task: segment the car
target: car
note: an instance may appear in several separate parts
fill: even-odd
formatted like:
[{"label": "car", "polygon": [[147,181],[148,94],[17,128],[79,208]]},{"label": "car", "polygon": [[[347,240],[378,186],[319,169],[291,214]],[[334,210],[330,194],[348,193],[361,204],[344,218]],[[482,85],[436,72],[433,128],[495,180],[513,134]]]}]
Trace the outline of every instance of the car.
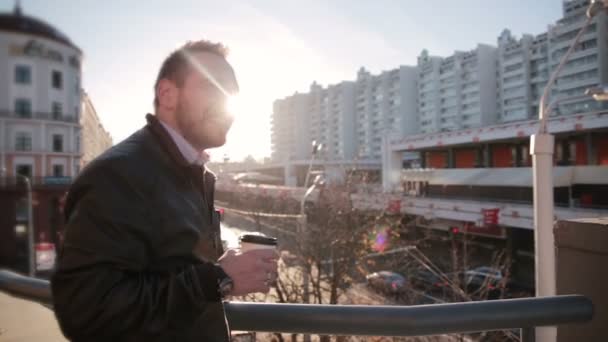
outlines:
[{"label": "car", "polygon": [[447,280],[442,278],[439,274],[433,272],[427,269],[418,269],[411,273],[409,278],[412,285],[417,288],[421,290],[432,291],[441,290],[444,288],[449,287],[449,284]]},{"label": "car", "polygon": [[482,266],[465,272],[465,280],[467,287],[476,287],[478,288],[487,284],[489,289],[493,289],[501,286],[502,281],[504,277],[502,271],[496,268],[486,266]]},{"label": "car", "polygon": [[503,291],[506,290],[507,285],[504,281],[504,276],[501,270],[496,268],[485,266],[483,266],[464,272],[464,280],[466,285],[466,289],[471,293],[475,294],[475,296],[486,293],[487,297],[481,297],[488,299],[498,299],[502,293],[506,295]]},{"label": "car", "polygon": [[397,294],[402,292],[405,290],[407,283],[406,278],[402,275],[398,273],[391,271],[379,271],[367,275],[366,277],[367,285],[371,288],[375,290],[383,293],[392,294]]}]

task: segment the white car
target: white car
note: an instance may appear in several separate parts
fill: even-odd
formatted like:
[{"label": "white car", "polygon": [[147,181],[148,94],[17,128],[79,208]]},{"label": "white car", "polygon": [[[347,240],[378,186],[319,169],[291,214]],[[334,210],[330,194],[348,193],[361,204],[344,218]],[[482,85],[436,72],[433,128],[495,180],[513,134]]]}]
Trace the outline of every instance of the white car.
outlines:
[{"label": "white car", "polygon": [[465,278],[467,286],[482,286],[487,280],[488,287],[492,289],[498,286],[503,279],[503,275],[501,270],[494,268],[486,266],[482,266],[465,272]]}]

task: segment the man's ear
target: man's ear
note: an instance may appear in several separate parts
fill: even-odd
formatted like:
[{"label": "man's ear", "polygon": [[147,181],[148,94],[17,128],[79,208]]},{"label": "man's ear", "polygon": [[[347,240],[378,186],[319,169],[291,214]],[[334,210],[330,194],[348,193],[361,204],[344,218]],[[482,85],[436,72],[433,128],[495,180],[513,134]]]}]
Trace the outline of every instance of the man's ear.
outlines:
[{"label": "man's ear", "polygon": [[174,82],[168,79],[161,79],[158,83],[156,90],[156,94],[158,99],[158,103],[159,107],[169,110],[173,110],[177,107],[178,97],[179,90]]}]

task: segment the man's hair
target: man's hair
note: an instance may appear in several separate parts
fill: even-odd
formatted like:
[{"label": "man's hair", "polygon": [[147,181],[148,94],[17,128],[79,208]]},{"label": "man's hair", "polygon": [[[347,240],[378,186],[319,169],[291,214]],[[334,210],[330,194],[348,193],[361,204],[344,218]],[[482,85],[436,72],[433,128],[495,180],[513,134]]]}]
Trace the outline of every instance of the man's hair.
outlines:
[{"label": "man's hair", "polygon": [[192,66],[186,54],[205,52],[214,54],[223,58],[226,58],[228,54],[228,48],[221,43],[216,43],[206,40],[200,40],[195,42],[189,41],[182,46],[171,53],[163,62],[158,74],[154,87],[154,108],[158,107],[159,103],[156,91],[160,80],[165,79],[173,80],[178,87],[182,86],[189,71]]}]

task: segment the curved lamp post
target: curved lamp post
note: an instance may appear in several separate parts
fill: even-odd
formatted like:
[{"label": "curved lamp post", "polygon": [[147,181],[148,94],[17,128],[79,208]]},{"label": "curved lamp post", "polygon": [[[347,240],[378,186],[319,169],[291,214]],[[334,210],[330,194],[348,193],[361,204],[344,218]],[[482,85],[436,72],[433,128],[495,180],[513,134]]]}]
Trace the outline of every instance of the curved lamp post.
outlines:
[{"label": "curved lamp post", "polygon": [[[547,118],[551,107],[546,104],[551,88],[555,83],[561,71],[576,47],[580,39],[595,16],[608,8],[608,0],[592,0],[587,11],[587,18],[568,50],[563,56],[559,64],[551,76],[545,88],[539,104],[539,119],[540,123],[538,133],[531,136],[530,143],[530,149],[533,161],[534,214],[536,292],[536,296],[553,296],[556,292],[556,271],[553,227],[554,221],[554,203],[552,169],[553,163],[554,138],[547,130]],[[536,337],[539,342],[557,341],[557,327],[543,327],[536,329]],[[592,94],[596,100],[598,98]]]}]

